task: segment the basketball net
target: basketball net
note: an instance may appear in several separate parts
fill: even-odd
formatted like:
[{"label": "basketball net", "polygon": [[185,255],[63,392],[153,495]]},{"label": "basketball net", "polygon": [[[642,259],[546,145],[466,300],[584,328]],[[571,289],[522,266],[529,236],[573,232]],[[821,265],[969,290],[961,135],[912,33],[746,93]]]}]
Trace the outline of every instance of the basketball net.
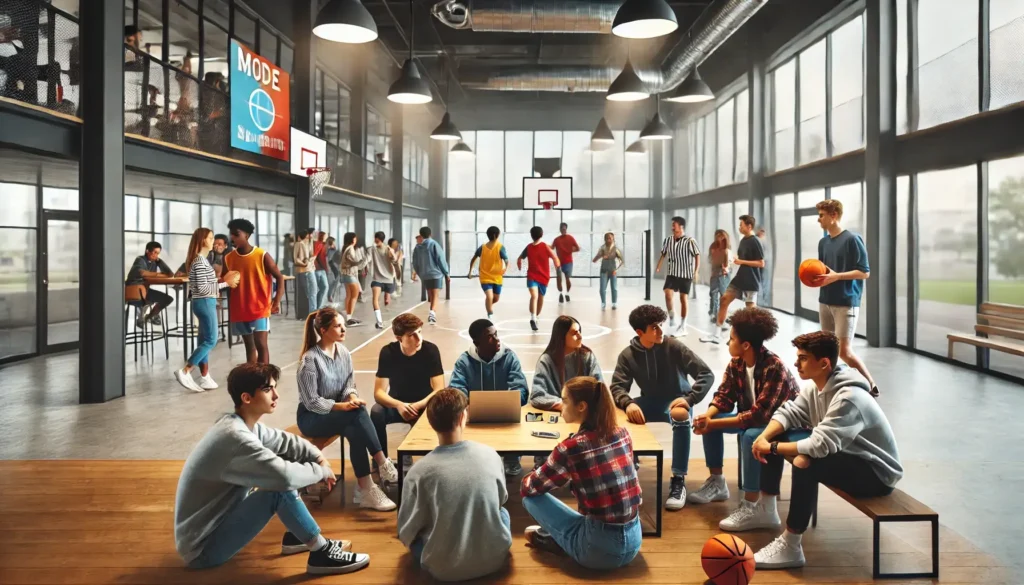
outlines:
[{"label": "basketball net", "polygon": [[551,210],[553,207],[554,203],[552,202],[545,202],[541,203],[541,205],[544,210]]},{"label": "basketball net", "polygon": [[326,167],[313,167],[306,170],[309,177],[311,193],[313,199],[317,199],[322,195],[324,188],[331,180],[333,174],[331,169]]}]

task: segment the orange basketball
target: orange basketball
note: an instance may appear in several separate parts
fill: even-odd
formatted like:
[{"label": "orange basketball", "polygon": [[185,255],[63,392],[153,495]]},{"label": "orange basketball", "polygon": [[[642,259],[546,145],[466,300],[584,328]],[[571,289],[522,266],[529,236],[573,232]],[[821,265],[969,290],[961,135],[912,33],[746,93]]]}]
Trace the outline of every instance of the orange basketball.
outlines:
[{"label": "orange basketball", "polygon": [[702,550],[702,566],[709,579],[716,585],[747,585],[752,578],[755,570],[755,564],[753,552],[742,539],[730,534],[720,534],[707,541]]},{"label": "orange basketball", "polygon": [[819,276],[826,274],[828,270],[824,263],[817,259],[807,259],[800,264],[798,274],[800,281],[805,285],[811,287],[818,287],[814,282],[813,278]]}]

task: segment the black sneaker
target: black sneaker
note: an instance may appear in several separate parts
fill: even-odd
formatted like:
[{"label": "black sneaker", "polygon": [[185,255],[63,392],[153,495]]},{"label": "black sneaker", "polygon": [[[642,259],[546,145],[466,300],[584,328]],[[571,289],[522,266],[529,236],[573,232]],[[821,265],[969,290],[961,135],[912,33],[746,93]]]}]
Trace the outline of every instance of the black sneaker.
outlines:
[{"label": "black sneaker", "polygon": [[564,303],[565,299],[566,300],[563,294],[561,292],[559,295],[559,303]]},{"label": "black sneaker", "polygon": [[565,297],[565,302],[570,302],[570,298],[569,294],[566,294]]},{"label": "black sneaker", "polygon": [[370,559],[369,555],[344,551],[339,541],[329,540],[327,545],[320,549],[309,553],[306,573],[317,575],[329,575],[350,573],[368,566]]},{"label": "black sneaker", "polygon": [[375,328],[378,330],[382,330],[385,328],[384,327],[383,323],[378,321],[378,322],[375,323]]},{"label": "black sneaker", "polygon": [[870,395],[876,398],[879,396],[879,391],[877,385],[873,385],[870,391]]},{"label": "black sneaker", "polygon": [[[286,556],[308,551],[307,546],[303,543],[291,532],[287,532],[283,535],[281,554]],[[343,551],[350,551],[352,545],[351,541],[345,540],[340,540],[330,541],[327,542],[337,542]]]},{"label": "black sneaker", "polygon": [[565,556],[566,554],[562,548],[555,542],[549,533],[539,526],[535,525],[525,528],[525,536],[527,543],[530,547],[552,553],[558,555]]},{"label": "black sneaker", "polygon": [[670,481],[669,495],[665,503],[665,510],[678,510],[684,507],[686,499],[686,491],[684,477],[673,475]]},{"label": "black sneaker", "polygon": [[538,332],[539,330],[538,324],[537,324],[536,320],[532,319],[531,318],[530,323],[531,328],[534,332]]},{"label": "black sneaker", "polygon": [[152,324],[156,326],[162,326],[162,318],[159,312],[150,316],[149,319]]}]

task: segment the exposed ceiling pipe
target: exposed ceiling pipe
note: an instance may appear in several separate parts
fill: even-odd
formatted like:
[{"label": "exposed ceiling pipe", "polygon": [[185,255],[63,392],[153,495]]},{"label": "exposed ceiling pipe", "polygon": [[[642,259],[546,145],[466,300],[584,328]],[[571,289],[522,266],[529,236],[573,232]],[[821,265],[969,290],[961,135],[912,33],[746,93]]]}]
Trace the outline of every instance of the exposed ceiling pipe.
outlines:
[{"label": "exposed ceiling pipe", "polygon": [[572,33],[599,34],[610,34],[615,14],[622,5],[624,0],[441,0],[430,9],[435,18],[453,29],[468,29],[480,32]]},{"label": "exposed ceiling pipe", "polygon": [[[637,66],[636,71],[652,93],[662,93],[677,87],[692,69],[702,62],[766,4],[769,0],[719,0],[708,8],[692,27],[688,36],[684,36],[668,53],[659,68]],[[461,80],[464,86],[471,89],[508,91],[603,92],[607,91],[609,85],[619,73],[620,68],[581,66],[533,65],[465,70]],[[440,4],[469,2],[473,11],[479,3],[508,5],[508,0],[448,0]],[[466,20],[472,20],[475,31],[476,13],[470,12]],[[559,2],[552,6],[576,5],[580,2]],[[527,3],[516,0],[513,4]],[[546,0],[535,0],[540,4]]]}]

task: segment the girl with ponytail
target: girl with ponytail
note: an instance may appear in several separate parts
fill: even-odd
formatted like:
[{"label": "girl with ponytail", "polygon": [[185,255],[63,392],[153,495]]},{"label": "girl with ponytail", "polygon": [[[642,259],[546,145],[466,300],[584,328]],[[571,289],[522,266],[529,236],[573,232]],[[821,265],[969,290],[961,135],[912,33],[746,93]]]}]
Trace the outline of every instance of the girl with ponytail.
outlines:
[{"label": "girl with ponytail", "polygon": [[396,505],[372,480],[368,452],[378,466],[381,482],[397,482],[397,468],[384,454],[364,402],[359,397],[355,386],[353,362],[349,352],[342,343],[347,331],[340,314],[334,308],[326,307],[308,315],[305,324],[302,349],[297,376],[300,402],[297,412],[297,425],[304,436],[317,438],[341,435],[348,439],[350,447],[350,458],[358,482],[352,502],[362,507],[383,511],[395,510]]},{"label": "girl with ponytail", "polygon": [[[535,548],[568,555],[582,566],[594,569],[612,569],[628,565],[638,553],[642,539],[638,513],[641,500],[631,438],[627,430],[618,424],[616,409],[609,388],[595,377],[575,377],[564,384],[561,395],[562,415],[567,423],[579,423],[578,432],[559,443],[543,464],[524,478],[521,488],[524,507],[540,524],[526,528],[526,541]],[[578,512],[572,511],[549,492],[568,482],[577,500]]]}]

